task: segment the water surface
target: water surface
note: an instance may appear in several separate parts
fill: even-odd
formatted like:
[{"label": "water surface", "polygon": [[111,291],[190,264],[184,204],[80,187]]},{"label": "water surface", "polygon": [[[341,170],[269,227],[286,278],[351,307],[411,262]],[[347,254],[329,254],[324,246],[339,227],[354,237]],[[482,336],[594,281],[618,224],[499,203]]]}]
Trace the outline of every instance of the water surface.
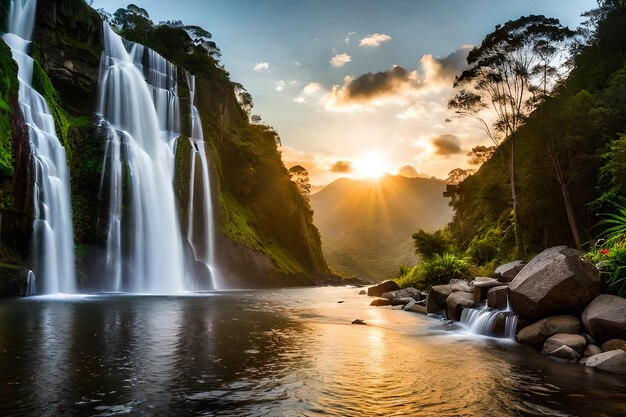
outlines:
[{"label": "water surface", "polygon": [[[626,415],[626,378],[570,364],[556,364],[524,346],[443,330],[442,323],[418,314],[369,306],[370,298],[358,295],[358,289],[332,288],[243,291],[173,297],[114,295],[102,295],[64,299],[40,297],[0,301],[0,415],[57,416],[61,415],[284,416],[525,416],[535,415],[574,416]],[[357,317],[366,321],[368,326],[350,325]]]}]

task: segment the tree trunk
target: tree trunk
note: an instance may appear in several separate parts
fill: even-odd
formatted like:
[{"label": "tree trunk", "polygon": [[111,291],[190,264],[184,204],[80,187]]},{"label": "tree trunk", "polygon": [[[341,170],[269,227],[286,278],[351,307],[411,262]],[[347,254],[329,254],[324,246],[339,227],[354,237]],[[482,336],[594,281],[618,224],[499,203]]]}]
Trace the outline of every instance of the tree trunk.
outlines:
[{"label": "tree trunk", "polygon": [[511,149],[510,172],[511,194],[512,204],[514,217],[517,254],[518,259],[523,259],[525,256],[525,250],[523,242],[522,230],[518,207],[516,184],[515,177],[515,136],[514,132],[511,136]]}]

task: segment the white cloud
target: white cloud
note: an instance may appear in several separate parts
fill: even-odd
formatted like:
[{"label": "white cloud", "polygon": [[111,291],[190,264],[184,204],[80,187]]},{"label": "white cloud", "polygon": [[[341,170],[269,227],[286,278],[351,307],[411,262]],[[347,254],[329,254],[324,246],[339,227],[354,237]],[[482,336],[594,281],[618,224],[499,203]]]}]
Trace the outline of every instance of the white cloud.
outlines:
[{"label": "white cloud", "polygon": [[344,40],[347,45],[351,44],[350,43],[351,37],[357,34],[357,32],[349,32]]},{"label": "white cloud", "polygon": [[260,62],[254,66],[254,71],[259,72],[264,72],[269,70],[270,66],[271,65],[267,62]]},{"label": "white cloud", "polygon": [[275,90],[281,92],[283,91],[286,85],[286,84],[284,80],[281,80],[276,83],[276,85]]},{"label": "white cloud", "polygon": [[298,97],[294,99],[294,102],[301,104],[305,103],[306,101],[305,97],[299,96]]},{"label": "white cloud", "polygon": [[321,85],[319,83],[313,82],[308,84],[303,88],[302,93],[306,95],[310,95],[313,94],[321,89]]},{"label": "white cloud", "polygon": [[360,40],[359,46],[364,47],[379,47],[381,43],[389,41],[393,38],[386,34],[375,33],[370,35]]},{"label": "white cloud", "polygon": [[334,56],[332,58],[329,62],[332,66],[337,67],[343,67],[346,63],[351,62],[351,56],[345,53],[341,53]]}]

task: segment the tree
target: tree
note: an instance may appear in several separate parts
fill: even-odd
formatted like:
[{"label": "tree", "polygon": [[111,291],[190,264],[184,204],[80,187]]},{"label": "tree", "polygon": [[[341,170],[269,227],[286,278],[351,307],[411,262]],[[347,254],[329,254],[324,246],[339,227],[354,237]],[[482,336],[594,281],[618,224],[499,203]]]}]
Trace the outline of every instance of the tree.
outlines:
[{"label": "tree", "polygon": [[417,255],[420,254],[423,260],[428,260],[432,259],[437,255],[442,256],[450,251],[452,245],[449,236],[442,230],[438,230],[433,233],[429,233],[421,229],[412,235]]},{"label": "tree", "polygon": [[304,197],[307,202],[309,202],[310,196],[310,187],[309,176],[308,172],[305,168],[300,165],[296,165],[289,169],[289,174],[292,182],[294,182],[300,194]]},{"label": "tree", "polygon": [[480,145],[473,148],[472,147],[472,151],[467,154],[468,158],[469,165],[481,165],[488,160],[489,160],[496,150],[496,146],[488,146],[490,147]]},{"label": "tree", "polygon": [[449,184],[457,185],[463,181],[468,177],[474,173],[474,169],[469,169],[455,168],[449,172],[448,177],[445,181]]},{"label": "tree", "polygon": [[[531,99],[537,87],[536,76],[542,72],[538,69],[546,62],[542,57],[542,48],[551,43],[560,43],[572,33],[568,28],[561,26],[558,20],[539,15],[531,15],[496,26],[496,30],[487,35],[479,47],[474,48],[468,55],[469,68],[456,78],[453,86],[460,90],[448,104],[461,117],[474,117],[480,122],[489,136],[496,146],[500,145],[499,137],[508,138],[510,149],[509,159],[511,202],[514,215],[517,252],[520,258],[524,256],[523,230],[519,214],[516,181],[515,158],[515,133],[523,124],[535,105]],[[495,114],[495,120],[488,124],[483,114],[489,107]]]}]

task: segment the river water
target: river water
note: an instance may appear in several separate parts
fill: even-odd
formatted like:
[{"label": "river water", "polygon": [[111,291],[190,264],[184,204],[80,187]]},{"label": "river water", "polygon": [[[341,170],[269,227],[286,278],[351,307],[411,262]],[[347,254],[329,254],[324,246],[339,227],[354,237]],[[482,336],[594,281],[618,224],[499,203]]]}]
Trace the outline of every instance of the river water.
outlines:
[{"label": "river water", "polygon": [[[370,300],[353,288],[315,288],[211,293],[176,297],[113,295],[11,299],[0,301],[0,415],[61,416],[65,415],[200,416],[417,416],[613,416],[626,415],[626,377],[607,374],[577,365],[557,364],[518,344],[443,330],[442,322],[417,314],[384,307],[368,307]],[[367,321],[367,326],[350,324],[356,318]]]}]

